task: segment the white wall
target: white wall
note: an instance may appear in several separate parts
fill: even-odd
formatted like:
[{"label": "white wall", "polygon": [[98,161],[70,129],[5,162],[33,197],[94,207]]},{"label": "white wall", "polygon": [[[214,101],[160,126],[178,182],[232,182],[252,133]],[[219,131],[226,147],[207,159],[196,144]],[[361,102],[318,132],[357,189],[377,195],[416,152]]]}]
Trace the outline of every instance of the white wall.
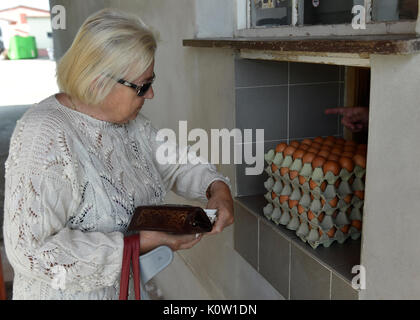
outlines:
[{"label": "white wall", "polygon": [[367,289],[360,294],[360,299],[420,299],[420,221],[419,217],[420,207],[420,160],[420,112],[418,83],[420,83],[420,55],[396,56],[382,56],[376,55],[371,57],[372,73],[370,116],[369,143],[366,183],[366,191],[361,263],[367,269]]}]

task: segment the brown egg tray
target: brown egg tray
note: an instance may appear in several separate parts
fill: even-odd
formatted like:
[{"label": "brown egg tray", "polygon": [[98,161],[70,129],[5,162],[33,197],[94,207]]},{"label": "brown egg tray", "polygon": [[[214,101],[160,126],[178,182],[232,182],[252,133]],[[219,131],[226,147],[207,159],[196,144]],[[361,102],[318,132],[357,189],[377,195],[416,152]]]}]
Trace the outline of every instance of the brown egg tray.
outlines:
[{"label": "brown egg tray", "polygon": [[351,141],[333,137],[323,138],[319,137],[312,140],[306,139],[301,142],[294,141],[289,144],[279,144],[275,150],[271,150],[264,156],[268,165],[265,170],[269,176],[268,180],[264,184],[267,192],[265,196],[268,202],[267,206],[263,209],[266,217],[274,222],[294,231],[304,242],[308,242],[314,249],[321,245],[328,247],[334,242],[344,243],[348,238],[357,239],[361,236],[364,198],[365,173],[367,150],[365,145],[358,145]]}]

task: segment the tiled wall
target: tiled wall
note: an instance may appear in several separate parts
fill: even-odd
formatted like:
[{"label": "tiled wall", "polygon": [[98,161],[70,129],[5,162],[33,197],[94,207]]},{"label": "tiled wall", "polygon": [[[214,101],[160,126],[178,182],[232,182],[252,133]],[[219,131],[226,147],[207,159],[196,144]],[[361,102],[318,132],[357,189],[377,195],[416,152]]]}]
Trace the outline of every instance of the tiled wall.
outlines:
[{"label": "tiled wall", "polygon": [[351,287],[352,275],[351,270],[354,265],[360,264],[360,241],[349,241],[342,245],[336,244],[328,248],[319,247],[315,250],[300,240],[293,231],[275,225],[262,215],[262,208],[266,202],[265,197],[255,196],[235,198],[235,225],[234,244],[235,248],[247,262],[251,265],[286,299],[357,300],[358,292]]},{"label": "tiled wall", "polygon": [[[338,116],[324,114],[324,109],[343,105],[344,91],[344,68],[338,66],[315,64],[263,61],[258,60],[236,59],[235,64],[235,81],[236,99],[235,114],[236,128],[243,129],[259,129],[264,129],[264,151],[274,148],[278,143],[330,135],[342,136],[342,127]],[[263,174],[259,176],[245,176],[245,164],[236,166],[237,195],[242,196],[260,194],[264,193],[263,183],[267,177]],[[256,142],[254,133],[253,147],[255,151]]]}]

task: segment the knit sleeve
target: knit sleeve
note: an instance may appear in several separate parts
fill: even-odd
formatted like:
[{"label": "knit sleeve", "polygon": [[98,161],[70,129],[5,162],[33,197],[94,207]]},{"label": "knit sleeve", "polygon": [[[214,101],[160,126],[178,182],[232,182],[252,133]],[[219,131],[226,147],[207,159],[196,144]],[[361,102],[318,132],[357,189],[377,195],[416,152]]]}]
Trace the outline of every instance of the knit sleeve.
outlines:
[{"label": "knit sleeve", "polygon": [[157,138],[158,134],[158,130],[150,124],[150,120],[145,119],[146,135],[151,147],[151,151],[153,155],[153,159],[158,170],[167,189],[172,190],[177,194],[185,198],[195,200],[206,200],[206,192],[211,183],[218,180],[223,181],[231,190],[231,184],[229,178],[218,172],[213,164],[209,163],[205,163],[204,159],[197,157],[196,153],[191,151],[191,147],[187,147],[184,153],[177,144],[166,141],[159,141]]},{"label": "knit sleeve", "polygon": [[5,215],[4,220],[4,240],[8,259],[15,270],[26,276],[46,282],[54,288],[75,291],[88,291],[114,285],[120,274],[122,260],[123,242],[123,234],[118,232],[111,233],[85,232],[68,228],[66,224],[75,206],[72,199],[72,186],[51,176],[31,174],[6,175]]}]

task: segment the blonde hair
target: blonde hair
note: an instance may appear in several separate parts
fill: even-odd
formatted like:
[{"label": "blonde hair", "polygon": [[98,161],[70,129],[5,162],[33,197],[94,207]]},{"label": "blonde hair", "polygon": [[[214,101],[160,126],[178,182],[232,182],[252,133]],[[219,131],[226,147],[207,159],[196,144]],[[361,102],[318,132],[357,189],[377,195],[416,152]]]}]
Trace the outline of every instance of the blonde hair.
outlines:
[{"label": "blonde hair", "polygon": [[87,104],[96,105],[103,101],[117,83],[115,79],[123,78],[131,82],[141,76],[153,62],[156,49],[156,40],[152,33],[140,18],[114,9],[104,9],[87,18],[79,30],[70,48],[57,64],[57,81],[60,91]]}]

